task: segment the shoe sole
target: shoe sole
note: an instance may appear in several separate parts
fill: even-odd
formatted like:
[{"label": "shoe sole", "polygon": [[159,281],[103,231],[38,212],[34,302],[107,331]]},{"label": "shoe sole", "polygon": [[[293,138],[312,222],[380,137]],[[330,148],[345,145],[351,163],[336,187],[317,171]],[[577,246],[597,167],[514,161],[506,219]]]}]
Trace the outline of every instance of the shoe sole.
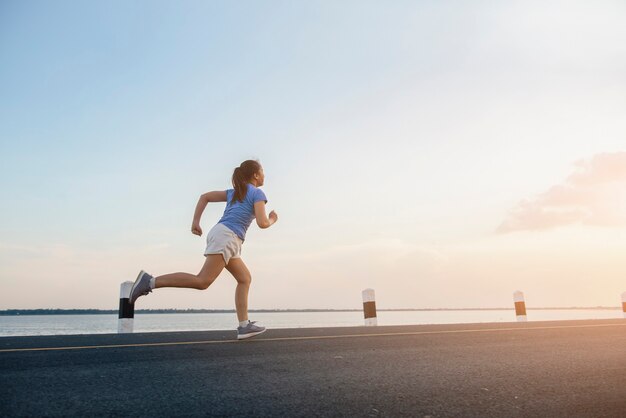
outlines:
[{"label": "shoe sole", "polygon": [[263,333],[267,330],[265,329],[262,331],[256,332],[239,335],[237,337],[238,340],[246,339]]},{"label": "shoe sole", "polygon": [[129,296],[129,303],[133,305],[136,300],[131,302],[130,299],[132,296],[137,286],[141,281],[142,278],[144,274],[148,274],[145,271],[141,270],[136,279],[131,289]]}]

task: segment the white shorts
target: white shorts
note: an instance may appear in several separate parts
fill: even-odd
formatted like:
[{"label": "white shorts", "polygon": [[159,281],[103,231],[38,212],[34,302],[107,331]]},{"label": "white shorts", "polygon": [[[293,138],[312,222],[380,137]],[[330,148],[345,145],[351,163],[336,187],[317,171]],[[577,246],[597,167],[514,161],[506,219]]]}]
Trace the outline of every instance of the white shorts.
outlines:
[{"label": "white shorts", "polygon": [[212,254],[221,254],[227,266],[231,258],[240,258],[243,241],[230,229],[226,226],[224,224],[218,223],[211,229],[207,235],[207,246],[204,252],[205,256]]}]

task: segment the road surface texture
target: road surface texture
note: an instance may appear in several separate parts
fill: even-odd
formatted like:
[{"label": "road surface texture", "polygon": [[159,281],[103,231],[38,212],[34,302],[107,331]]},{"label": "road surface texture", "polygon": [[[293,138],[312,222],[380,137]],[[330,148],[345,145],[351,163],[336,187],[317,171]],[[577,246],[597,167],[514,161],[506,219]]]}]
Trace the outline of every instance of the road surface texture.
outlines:
[{"label": "road surface texture", "polygon": [[247,341],[235,341],[235,330],[228,331],[23,337],[0,337],[0,416],[222,416],[313,417],[317,416],[496,417],[626,417],[626,319],[604,320],[323,328],[275,329]]}]

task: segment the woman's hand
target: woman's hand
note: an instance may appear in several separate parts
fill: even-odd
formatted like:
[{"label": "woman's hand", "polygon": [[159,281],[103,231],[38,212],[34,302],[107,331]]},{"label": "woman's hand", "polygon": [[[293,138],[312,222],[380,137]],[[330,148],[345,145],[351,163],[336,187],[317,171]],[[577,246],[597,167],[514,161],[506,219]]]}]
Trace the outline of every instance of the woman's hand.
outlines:
[{"label": "woman's hand", "polygon": [[272,210],[269,215],[268,217],[272,223],[272,224],[276,222],[278,220],[278,216],[276,212],[273,210]]},{"label": "woman's hand", "polygon": [[199,224],[200,223],[193,223],[191,228],[191,232],[195,235],[201,236],[202,234],[202,230]]}]

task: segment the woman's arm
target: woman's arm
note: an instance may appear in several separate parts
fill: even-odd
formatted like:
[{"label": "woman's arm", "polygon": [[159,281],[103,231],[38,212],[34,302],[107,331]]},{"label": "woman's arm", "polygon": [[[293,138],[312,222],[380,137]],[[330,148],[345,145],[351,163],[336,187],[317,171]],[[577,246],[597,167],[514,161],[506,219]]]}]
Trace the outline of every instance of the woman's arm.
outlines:
[{"label": "woman's arm", "polygon": [[270,212],[269,217],[266,214],[265,205],[266,205],[265,201],[259,201],[254,204],[254,208],[256,220],[258,226],[263,229],[268,228],[272,225],[277,221],[278,217],[275,211]]},{"label": "woman's arm", "polygon": [[227,201],[227,196],[226,191],[212,191],[202,194],[199,199],[195,210],[193,219],[192,224],[191,232],[196,235],[202,235],[202,230],[199,223],[202,214],[206,206],[210,202],[223,202]]}]

